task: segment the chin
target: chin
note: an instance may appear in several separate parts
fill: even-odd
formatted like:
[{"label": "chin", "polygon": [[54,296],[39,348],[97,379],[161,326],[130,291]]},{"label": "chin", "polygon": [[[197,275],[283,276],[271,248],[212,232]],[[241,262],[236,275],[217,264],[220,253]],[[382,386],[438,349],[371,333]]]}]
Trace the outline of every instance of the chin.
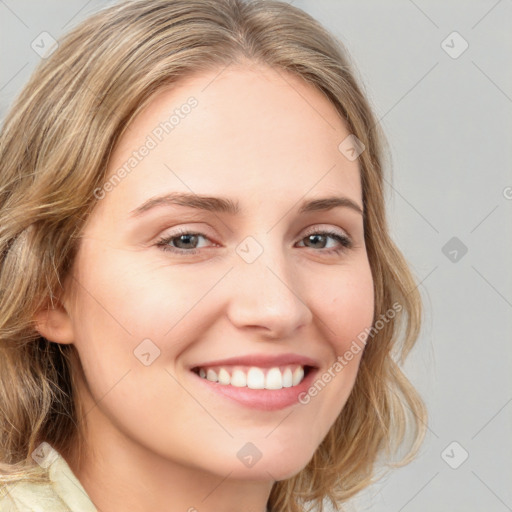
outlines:
[{"label": "chin", "polygon": [[295,453],[288,455],[284,453],[278,456],[274,455],[263,456],[251,466],[246,467],[242,464],[230,468],[231,473],[230,477],[242,480],[249,480],[266,481],[270,480],[277,481],[285,480],[291,478],[301,471],[306,466],[311,458]]}]

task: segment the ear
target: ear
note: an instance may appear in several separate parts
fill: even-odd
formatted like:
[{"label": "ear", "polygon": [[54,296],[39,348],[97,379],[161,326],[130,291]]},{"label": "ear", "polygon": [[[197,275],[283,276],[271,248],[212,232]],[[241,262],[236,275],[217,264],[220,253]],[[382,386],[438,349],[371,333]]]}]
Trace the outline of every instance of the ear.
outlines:
[{"label": "ear", "polygon": [[37,312],[34,316],[35,328],[43,337],[50,341],[63,344],[72,344],[75,339],[72,321],[66,309],[60,300],[54,300],[53,305],[49,304]]}]

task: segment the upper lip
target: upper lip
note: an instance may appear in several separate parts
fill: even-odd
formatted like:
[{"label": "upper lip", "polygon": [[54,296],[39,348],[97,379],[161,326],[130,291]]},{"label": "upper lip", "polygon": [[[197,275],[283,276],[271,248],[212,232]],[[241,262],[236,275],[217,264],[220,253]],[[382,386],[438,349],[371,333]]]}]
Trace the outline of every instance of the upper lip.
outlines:
[{"label": "upper lip", "polygon": [[311,358],[302,355],[291,353],[285,353],[277,355],[261,354],[253,354],[228,358],[219,360],[205,362],[193,365],[190,369],[194,368],[216,366],[233,366],[237,365],[242,366],[253,366],[269,368],[273,367],[297,364],[303,366],[319,367],[318,362]]}]

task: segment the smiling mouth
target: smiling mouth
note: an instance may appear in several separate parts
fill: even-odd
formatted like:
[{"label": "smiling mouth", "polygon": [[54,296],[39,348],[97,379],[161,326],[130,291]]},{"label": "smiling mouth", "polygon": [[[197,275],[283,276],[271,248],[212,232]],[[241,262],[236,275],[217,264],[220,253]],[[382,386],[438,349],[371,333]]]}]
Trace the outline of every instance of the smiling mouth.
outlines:
[{"label": "smiling mouth", "polygon": [[254,366],[243,366],[239,365],[210,367],[195,367],[191,370],[201,378],[224,385],[253,389],[260,389],[275,390],[292,387],[299,385],[313,368],[312,366],[295,364],[285,365],[266,368]]}]

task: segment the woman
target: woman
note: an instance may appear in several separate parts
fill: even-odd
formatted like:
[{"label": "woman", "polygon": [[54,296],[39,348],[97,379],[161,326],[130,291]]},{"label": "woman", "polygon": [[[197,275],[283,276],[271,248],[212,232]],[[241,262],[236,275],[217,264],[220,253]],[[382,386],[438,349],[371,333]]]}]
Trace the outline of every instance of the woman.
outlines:
[{"label": "woman", "polygon": [[399,463],[409,463],[423,439],[426,412],[421,400],[399,367],[417,338],[420,322],[420,298],[406,263],[387,232],[383,191],[383,137],[340,44],[306,13],[283,2],[228,0],[144,0],[118,3],[90,17],[60,41],[59,47],[36,71],[7,116],[0,139],[1,290],[0,311],[2,511],[22,505],[31,510],[99,510],[298,511],[327,499],[337,508],[374,480],[376,459],[407,444],[409,450]]}]

